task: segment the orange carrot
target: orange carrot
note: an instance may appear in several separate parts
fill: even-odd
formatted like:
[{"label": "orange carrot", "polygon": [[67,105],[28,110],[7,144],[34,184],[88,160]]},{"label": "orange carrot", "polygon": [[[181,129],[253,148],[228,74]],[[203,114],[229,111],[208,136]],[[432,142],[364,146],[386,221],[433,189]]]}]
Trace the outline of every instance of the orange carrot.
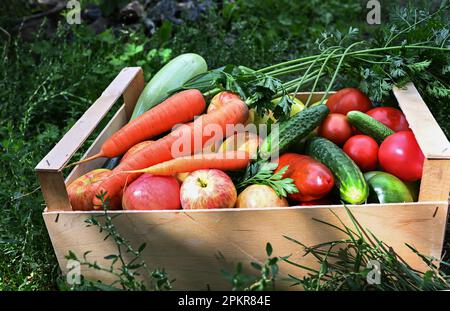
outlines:
[{"label": "orange carrot", "polygon": [[93,156],[69,165],[71,166],[82,163],[101,157],[116,157],[126,152],[129,148],[142,141],[148,139],[165,132],[171,130],[173,126],[190,121],[197,115],[201,114],[206,109],[206,104],[201,92],[195,89],[190,89],[175,94],[170,97],[161,103],[127,124],[109,138],[104,142],[99,153]]},{"label": "orange carrot", "polygon": [[171,176],[177,173],[192,172],[201,169],[216,169],[224,171],[228,171],[244,169],[250,161],[250,157],[248,153],[244,151],[229,151],[224,153],[214,153],[200,154],[182,157],[177,158],[154,165],[144,169],[121,172],[124,173],[149,173],[155,175]]},{"label": "orange carrot", "polygon": [[[164,137],[145,147],[122,162],[113,170],[114,174],[124,171],[138,170],[163,162],[173,159],[172,146],[182,135],[189,134],[191,141],[191,146],[196,147],[191,149],[189,154],[194,154],[202,150],[204,144],[214,137],[214,133],[209,133],[204,130],[207,125],[215,125],[219,126],[224,134],[232,135],[234,133],[226,133],[227,125],[243,124],[248,119],[248,109],[245,103],[240,100],[236,100],[211,113],[203,115],[195,120],[192,124],[184,126],[172,132]],[[125,184],[130,183],[142,174],[140,173],[127,174],[115,174],[98,185],[96,193],[106,192],[109,197],[114,197],[119,195]],[[201,142],[200,146],[195,146],[194,129],[199,128],[201,135]],[[94,197],[93,202],[95,206],[101,205],[100,199]]]},{"label": "orange carrot", "polygon": [[121,162],[125,161],[129,156],[137,152],[142,149],[149,144],[154,143],[154,141],[150,140],[145,140],[135,145],[126,151],[121,160]]}]

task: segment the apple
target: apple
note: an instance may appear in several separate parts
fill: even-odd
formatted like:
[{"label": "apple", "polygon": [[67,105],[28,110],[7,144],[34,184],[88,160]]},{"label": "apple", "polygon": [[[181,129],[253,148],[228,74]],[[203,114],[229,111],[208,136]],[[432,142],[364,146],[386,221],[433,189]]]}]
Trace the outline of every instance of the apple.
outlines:
[{"label": "apple", "polygon": [[126,158],[127,158],[136,153],[148,145],[154,142],[155,141],[143,141],[131,147],[123,156],[121,160],[122,163]]},{"label": "apple", "polygon": [[258,185],[254,184],[256,185],[251,185],[244,189],[239,195],[237,199],[236,206],[238,208],[254,208],[277,207],[285,207],[289,206],[289,205],[286,199],[278,196],[274,190],[270,187],[266,185]]},{"label": "apple", "polygon": [[[95,207],[93,206],[92,201],[96,191],[95,191],[100,182],[106,178],[111,175],[111,170],[107,169],[95,169],[79,177],[67,186],[68,197],[73,210],[79,210],[83,211],[94,210]],[[112,199],[110,203],[110,209],[118,209],[120,206],[120,200],[116,199]]]},{"label": "apple", "polygon": [[[250,122],[256,124],[256,125],[263,124],[270,124],[277,123],[277,120],[274,115],[272,110],[267,110],[269,111],[265,112],[263,116],[259,116],[253,109],[249,109],[249,118]],[[290,113],[290,117],[294,116],[301,111],[305,109],[305,104],[297,98],[292,96],[289,96],[290,98],[293,102]],[[281,97],[279,97],[271,101],[272,106],[275,107],[281,99]]]},{"label": "apple", "polygon": [[143,174],[126,188],[123,195],[122,202],[123,209],[130,210],[175,210],[180,209],[180,186],[175,177],[169,176],[159,176],[147,174]]},{"label": "apple", "polygon": [[218,149],[218,152],[237,151],[243,151],[247,152],[252,159],[256,156],[257,150],[262,141],[259,136],[253,133],[249,132],[240,132],[242,133],[237,133],[227,138]]},{"label": "apple", "polygon": [[207,109],[207,113],[209,113],[220,108],[224,105],[232,100],[236,99],[240,99],[240,98],[237,94],[230,92],[226,91],[222,91],[215,95],[211,100],[209,105]]},{"label": "apple", "polygon": [[235,187],[230,177],[222,171],[215,169],[203,169],[192,172],[188,175],[182,184],[180,192],[181,204],[183,209],[205,209],[228,208],[233,208],[236,202],[237,194]]}]

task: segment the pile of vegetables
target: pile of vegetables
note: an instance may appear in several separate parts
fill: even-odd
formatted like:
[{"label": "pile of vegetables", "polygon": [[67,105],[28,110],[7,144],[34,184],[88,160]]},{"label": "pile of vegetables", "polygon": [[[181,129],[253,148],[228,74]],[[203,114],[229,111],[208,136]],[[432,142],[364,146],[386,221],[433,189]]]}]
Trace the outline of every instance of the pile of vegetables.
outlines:
[{"label": "pile of vegetables", "polygon": [[[112,209],[158,209],[246,207],[279,207],[293,205],[323,205],[343,202],[353,204],[411,202],[417,199],[418,182],[421,177],[424,157],[402,112],[394,107],[375,107],[367,95],[355,88],[345,88],[314,104],[304,103],[287,93],[287,88],[279,84],[269,103],[261,101],[266,95],[260,95],[279,81],[267,75],[262,80],[270,85],[261,86],[259,81],[251,83],[255,88],[255,96],[248,96],[216,88],[216,77],[210,88],[187,88],[193,84],[204,83],[219,71],[207,71],[199,54],[180,55],[162,68],[147,85],[139,100],[130,122],[104,142],[98,154],[73,164],[81,164],[100,157],[120,159],[118,165],[111,169],[111,162],[105,163],[109,168],[98,169],[83,175],[67,187],[73,210],[88,210],[100,207],[106,197]],[[264,137],[246,130],[229,132],[228,125],[268,125],[269,133]],[[191,67],[206,71],[192,77],[191,71],[181,72],[172,83],[161,83],[160,79],[172,79],[166,74],[186,67],[186,58],[192,61]],[[214,131],[208,130],[208,126],[214,126],[226,135],[218,137]],[[161,99],[158,104],[153,98]]]}]

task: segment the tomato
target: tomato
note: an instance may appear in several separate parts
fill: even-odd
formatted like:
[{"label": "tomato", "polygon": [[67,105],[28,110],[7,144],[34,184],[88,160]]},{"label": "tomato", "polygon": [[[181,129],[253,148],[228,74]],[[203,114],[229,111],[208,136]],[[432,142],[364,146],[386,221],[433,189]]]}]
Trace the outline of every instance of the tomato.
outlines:
[{"label": "tomato", "polygon": [[324,120],[319,128],[318,133],[321,136],[330,140],[336,144],[340,145],[344,143],[348,139],[352,136],[352,129],[351,124],[347,121],[347,117],[345,115],[337,113],[330,113]]},{"label": "tomato", "polygon": [[347,140],[343,147],[343,151],[355,162],[362,171],[368,171],[375,170],[378,162],[378,154],[379,148],[377,143],[374,139],[369,136],[365,135],[356,135]]},{"label": "tomato", "polygon": [[329,97],[326,104],[332,113],[340,113],[346,115],[349,111],[356,110],[363,112],[365,112],[372,108],[373,108],[371,100],[362,92],[358,89],[354,88],[344,88]]},{"label": "tomato", "polygon": [[294,170],[294,167],[290,165],[294,160],[296,160],[299,155],[300,154],[294,153],[285,153],[279,157],[278,162],[278,166],[276,170],[277,171],[278,171],[284,167],[287,166],[289,166],[284,175],[291,175]]},{"label": "tomato", "polygon": [[278,168],[274,171],[276,172],[286,165],[289,165],[289,169],[283,174],[283,178],[292,178],[299,192],[298,193],[288,194],[289,198],[296,201],[310,201],[320,199],[327,195],[330,192],[334,185],[334,178],[330,170],[324,165],[318,161],[308,156],[290,153],[280,156]]},{"label": "tomato", "polygon": [[400,131],[389,136],[384,140],[379,149],[378,157],[381,166],[385,171],[394,175],[402,180],[407,182],[419,180],[421,178],[424,161],[424,156],[418,144],[412,131]]},{"label": "tomato", "polygon": [[380,107],[369,110],[365,113],[382,123],[396,132],[409,130],[409,125],[403,113],[399,110],[395,108],[391,107]]}]

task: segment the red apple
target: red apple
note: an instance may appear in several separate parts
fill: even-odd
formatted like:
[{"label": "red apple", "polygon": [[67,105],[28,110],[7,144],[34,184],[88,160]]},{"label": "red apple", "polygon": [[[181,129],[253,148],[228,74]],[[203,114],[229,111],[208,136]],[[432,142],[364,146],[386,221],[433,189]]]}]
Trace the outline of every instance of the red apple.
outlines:
[{"label": "red apple", "polygon": [[123,209],[130,210],[173,210],[180,209],[180,187],[178,182],[175,177],[169,176],[159,176],[147,174],[143,174],[126,188],[123,195],[122,202]]},{"label": "red apple", "polygon": [[237,200],[236,207],[239,208],[254,208],[277,207],[285,207],[289,206],[289,205],[286,199],[278,196],[274,190],[270,187],[266,185],[258,185],[254,184],[256,185],[251,185],[244,189],[240,194]]},{"label": "red apple", "polygon": [[226,91],[222,91],[215,95],[211,100],[209,105],[207,109],[207,113],[209,113],[222,107],[229,102],[236,99],[240,99],[240,98],[237,94],[230,92]]},{"label": "red apple", "polygon": [[205,169],[192,172],[186,178],[181,187],[180,194],[182,209],[204,209],[227,208],[233,208],[236,202],[237,197],[237,193],[233,183],[230,177],[222,171],[214,169]]},{"label": "red apple", "polygon": [[[111,174],[111,171],[107,169],[95,169],[79,177],[67,186],[67,190],[70,202],[73,210],[85,210],[83,211],[92,210],[95,208],[92,203],[92,200],[95,194],[95,191],[100,182],[106,178]],[[110,203],[110,209],[116,209],[120,207],[120,201],[116,200],[112,200]]]}]

